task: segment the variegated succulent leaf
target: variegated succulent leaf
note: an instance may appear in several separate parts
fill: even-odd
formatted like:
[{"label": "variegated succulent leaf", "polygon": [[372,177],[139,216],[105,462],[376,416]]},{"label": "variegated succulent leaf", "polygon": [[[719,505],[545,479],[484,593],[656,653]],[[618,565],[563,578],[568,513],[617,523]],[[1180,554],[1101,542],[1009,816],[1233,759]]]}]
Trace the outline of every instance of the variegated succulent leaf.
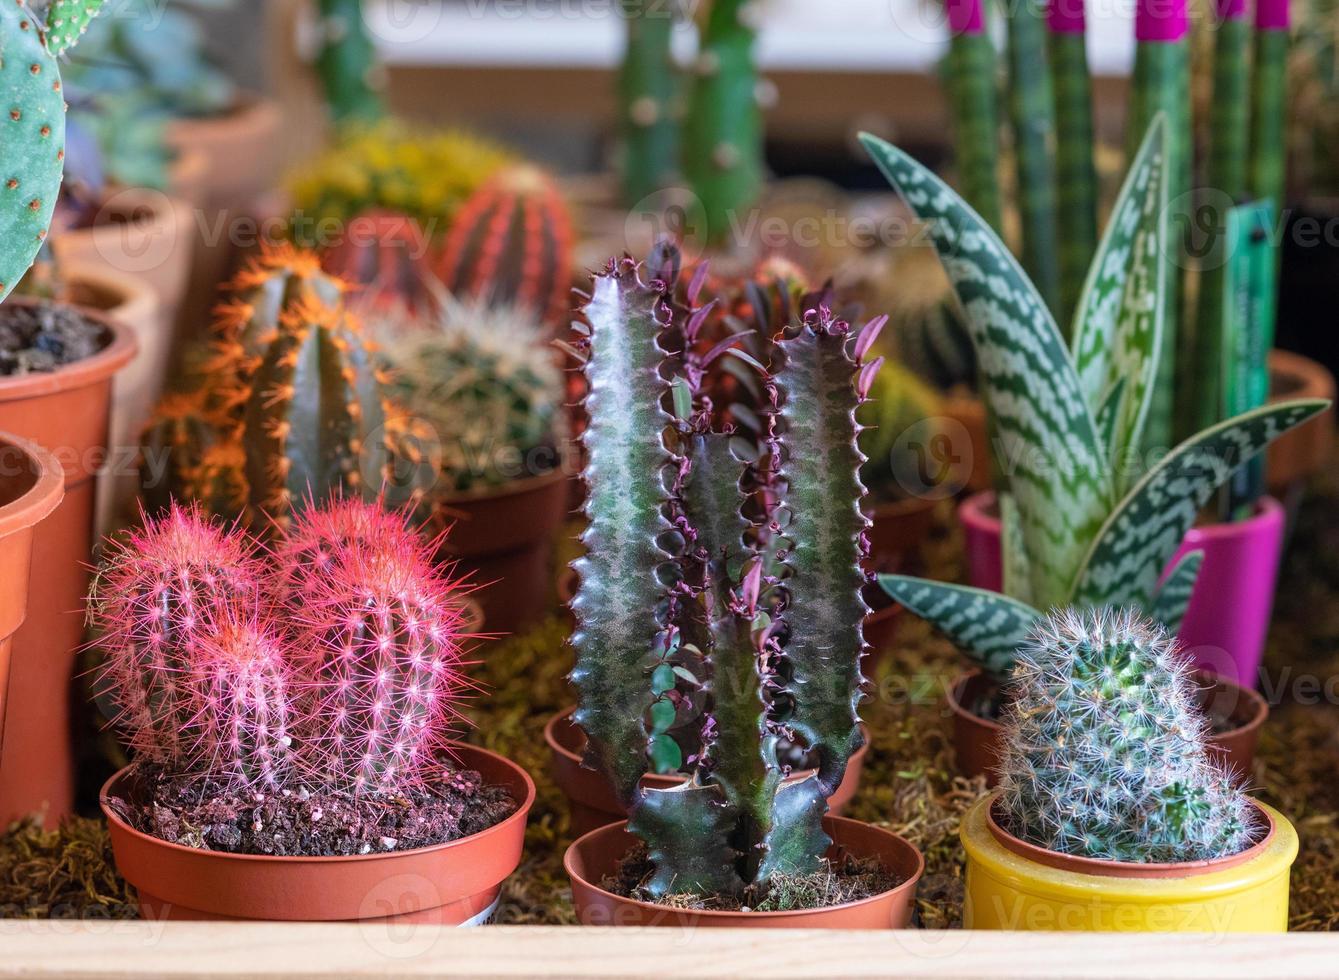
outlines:
[{"label": "variegated succulent leaf", "polygon": [[1297,400],[1268,405],[1235,417],[1203,431],[1180,444],[1141,479],[1111,513],[1080,566],[1071,597],[1074,605],[1150,608],[1159,576],[1215,490],[1240,466],[1288,430],[1327,409],[1328,400]]},{"label": "variegated succulent leaf", "polygon": [[1029,561],[1019,519],[1017,507],[1011,495],[1004,491],[998,495],[998,504],[1001,534],[1002,589],[1005,594],[1025,603],[1029,602],[1031,590],[1029,574]]},{"label": "variegated succulent leaf", "polygon": [[823,307],[806,311],[799,329],[777,343],[782,362],[776,376],[783,496],[776,519],[789,546],[785,559],[790,574],[781,582],[789,597],[785,617],[789,632],[784,651],[790,677],[778,693],[773,717],[814,755],[822,788],[830,795],[843,777],[848,757],[862,744],[856,707],[861,695],[860,659],[864,648],[862,623],[869,610],[861,596],[868,521],[861,508],[865,492],[858,469],[866,461],[857,444],[858,429],[854,415],[873,376],[862,363],[880,323],[852,338],[848,324]]},{"label": "variegated succulent leaf", "polygon": [[58,57],[74,46],[104,5],[104,0],[52,0],[46,14],[46,45],[52,55]]},{"label": "variegated succulent leaf", "polygon": [[1084,396],[1106,433],[1105,444],[1110,460],[1122,460],[1127,452],[1139,446],[1157,375],[1164,315],[1163,294],[1167,287],[1166,239],[1167,235],[1167,136],[1164,116],[1155,117],[1130,167],[1085,282],[1073,323],[1072,355]]},{"label": "variegated succulent leaf", "polygon": [[738,825],[738,812],[724,800],[720,785],[703,785],[694,779],[674,788],[645,790],[630,811],[628,830],[644,841],[653,871],[642,887],[654,898],[675,894],[714,895],[737,895],[747,886],[738,869],[739,852],[729,843]]},{"label": "variegated succulent leaf", "polygon": [[831,841],[823,826],[822,819],[827,810],[826,794],[820,776],[812,775],[804,779],[782,785],[775,794],[770,831],[766,837],[761,862],[756,875],[758,881],[766,881],[775,874],[805,874],[818,870]]},{"label": "variegated succulent leaf", "polygon": [[901,575],[878,575],[878,583],[890,597],[937,628],[969,659],[997,681],[1006,680],[1012,668],[1017,651],[1034,625],[1043,615],[1038,609],[1002,594],[977,588]]},{"label": "variegated succulent leaf", "polygon": [[1096,423],[1062,337],[1040,294],[995,232],[942,180],[901,150],[869,134],[860,138],[882,172],[918,217],[924,221],[964,310],[980,363],[981,387],[1006,482],[1018,505],[1022,535],[1032,560],[1030,570],[1033,602],[1046,607],[1063,603],[1075,572],[1114,500],[1114,489]]},{"label": "variegated succulent leaf", "polygon": [[1152,619],[1162,624],[1170,635],[1174,636],[1178,634],[1194,591],[1196,580],[1204,558],[1204,551],[1195,550],[1182,556],[1168,573],[1157,590],[1149,613]]},{"label": "variegated succulent leaf", "polygon": [[584,405],[591,421],[582,436],[588,459],[585,471],[587,528],[581,539],[587,553],[573,564],[580,582],[571,606],[578,625],[571,639],[578,658],[570,679],[580,694],[575,720],[588,737],[587,764],[606,772],[623,804],[632,804],[647,763],[648,733],[644,719],[653,699],[649,675],[667,645],[666,598],[672,585],[660,571],[673,557],[664,550],[662,536],[673,530],[664,510],[669,495],[665,477],[673,462],[663,438],[670,418],[661,404],[669,385],[659,370],[665,354],[658,338],[670,320],[665,283],[643,281],[633,259],[614,260],[596,280],[584,313],[590,329],[584,372],[588,390]]}]

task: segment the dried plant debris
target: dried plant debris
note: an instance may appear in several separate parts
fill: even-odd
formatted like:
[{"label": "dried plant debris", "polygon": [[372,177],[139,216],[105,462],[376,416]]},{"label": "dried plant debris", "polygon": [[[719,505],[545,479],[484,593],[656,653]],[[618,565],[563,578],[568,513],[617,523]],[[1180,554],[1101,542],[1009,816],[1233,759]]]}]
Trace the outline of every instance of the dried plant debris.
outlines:
[{"label": "dried plant debris", "polygon": [[0,312],[0,377],[54,371],[63,366],[91,356],[102,350],[108,343],[107,330],[102,326],[87,319],[67,305],[42,303],[37,305],[8,304]]},{"label": "dried plant debris", "polygon": [[72,818],[53,830],[43,830],[34,819],[13,824],[0,838],[0,918],[35,918],[130,919],[139,916],[133,890],[114,870],[106,824],[100,819]]}]

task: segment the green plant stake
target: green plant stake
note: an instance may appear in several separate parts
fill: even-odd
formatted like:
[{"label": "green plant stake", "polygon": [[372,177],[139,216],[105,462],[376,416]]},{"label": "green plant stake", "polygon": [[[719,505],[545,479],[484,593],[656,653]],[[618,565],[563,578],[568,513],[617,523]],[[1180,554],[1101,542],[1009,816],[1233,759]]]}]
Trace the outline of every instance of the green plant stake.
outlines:
[{"label": "green plant stake", "polygon": [[945,74],[954,127],[954,144],[959,180],[964,198],[997,232],[1002,228],[998,162],[999,119],[997,81],[997,54],[985,27],[981,0],[955,0],[947,4],[950,37]]},{"label": "green plant stake", "polygon": [[1228,249],[1233,238],[1227,230],[1228,210],[1245,199],[1248,191],[1248,96],[1250,34],[1244,0],[1219,0],[1215,42],[1207,190],[1198,206],[1197,225],[1208,227],[1211,238],[1204,242],[1195,326],[1189,363],[1195,366],[1193,373],[1187,368],[1182,377],[1193,386],[1188,396],[1195,413],[1191,421],[1195,428],[1205,428],[1225,417],[1223,378],[1231,370],[1224,360],[1223,342],[1228,311],[1224,307],[1226,268],[1232,258]]},{"label": "green plant stake", "polygon": [[1168,130],[1167,199],[1176,211],[1171,217],[1167,254],[1167,287],[1163,294],[1163,335],[1155,392],[1141,446],[1145,450],[1164,450],[1174,443],[1173,413],[1180,408],[1175,398],[1182,387],[1177,376],[1183,266],[1180,237],[1188,217],[1189,195],[1192,184],[1192,164],[1189,81],[1190,77],[1188,31],[1185,0],[1138,0],[1135,25],[1136,52],[1126,137],[1130,159],[1156,116],[1165,116]]},{"label": "green plant stake", "polygon": [[622,175],[624,204],[631,208],[656,191],[668,185],[676,171],[679,139],[680,91],[679,69],[672,59],[671,44],[675,21],[673,5],[663,0],[619,0],[626,28],[626,46],[619,79],[619,117],[623,144]]},{"label": "green plant stake", "polygon": [[1180,620],[1189,592],[1182,577],[1173,576],[1177,603],[1167,602],[1157,588],[1159,575],[1213,493],[1242,461],[1264,449],[1276,436],[1326,409],[1325,401],[1293,401],[1257,409],[1196,434],[1149,469],[1130,465],[1130,453],[1139,447],[1155,391],[1166,285],[1166,124],[1158,117],[1135,156],[1094,261],[1075,317],[1072,347],[1067,348],[1042,299],[998,237],[939,178],[896,148],[867,134],[860,137],[886,177],[928,228],[965,310],[981,363],[982,393],[1002,450],[1005,484],[1000,490],[1007,595],[900,576],[880,576],[880,584],[897,600],[943,629],[963,650],[1000,680],[1039,610],[1072,604],[1160,609],[1167,618]]},{"label": "green plant stake", "polygon": [[762,142],[763,126],[759,102],[760,87],[753,58],[760,6],[758,0],[709,0],[700,33],[700,47],[693,71],[690,101],[683,132],[682,165],[689,187],[701,203],[707,227],[706,241],[719,245],[726,241],[733,222],[747,224],[742,211],[757,201],[763,178]]},{"label": "green plant stake", "polygon": [[1051,312],[1059,316],[1060,284],[1056,183],[1056,108],[1046,48],[1046,29],[1036,8],[1031,4],[1006,4],[1008,32],[1007,53],[1009,68],[1009,113],[1014,137],[1022,231],[1021,263]]},{"label": "green plant stake", "polygon": [[1060,302],[1058,317],[1062,325],[1072,319],[1098,240],[1098,188],[1094,156],[1095,146],[1091,81],[1087,62],[1084,0],[1051,0],[1048,8],[1049,50],[1055,95],[1057,134],[1056,155],[1060,275]]},{"label": "green plant stake", "polygon": [[325,91],[326,102],[332,118],[336,124],[373,123],[383,118],[386,112],[382,92],[384,88],[383,67],[378,63],[375,46],[367,32],[360,0],[318,0],[321,45],[315,65]]}]

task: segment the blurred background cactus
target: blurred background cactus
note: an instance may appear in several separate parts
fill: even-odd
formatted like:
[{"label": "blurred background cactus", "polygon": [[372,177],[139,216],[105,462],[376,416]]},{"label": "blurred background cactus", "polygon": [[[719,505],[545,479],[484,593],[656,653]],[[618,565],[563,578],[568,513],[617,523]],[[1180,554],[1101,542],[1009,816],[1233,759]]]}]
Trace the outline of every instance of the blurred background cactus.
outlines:
[{"label": "blurred background cactus", "polygon": [[873,378],[866,401],[857,412],[856,421],[867,428],[860,434],[859,445],[867,460],[860,469],[861,479],[876,502],[904,498],[910,490],[930,481],[923,479],[910,480],[924,464],[917,447],[927,447],[941,427],[942,397],[932,387],[896,361],[886,359]]},{"label": "blurred background cactus", "polygon": [[328,110],[333,121],[338,125],[375,122],[384,117],[386,111],[382,95],[386,83],[384,70],[377,60],[376,49],[367,31],[360,0],[317,0],[318,16],[317,33],[319,40],[316,69],[322,83]]},{"label": "blurred background cactus", "polygon": [[447,299],[437,322],[422,330],[387,339],[384,356],[390,368],[393,398],[419,423],[427,423],[423,433],[441,452],[441,489],[450,492],[498,485],[557,466],[565,421],[563,408],[565,384],[543,326],[529,310]]},{"label": "blurred background cactus", "polygon": [[331,274],[340,278],[350,289],[349,299],[358,311],[371,313],[382,323],[396,322],[411,328],[416,320],[431,317],[437,306],[441,285],[431,270],[428,260],[429,245],[416,221],[403,213],[375,209],[357,216],[349,223],[341,240],[326,248],[321,263]]},{"label": "blurred background cactus", "polygon": [[1011,699],[1006,710],[1001,802],[1006,828],[1024,840],[1057,852],[1114,861],[1167,863],[1216,859],[1236,854],[1256,841],[1261,827],[1253,806],[1205,750],[1206,723],[1199,709],[1191,667],[1163,628],[1128,611],[1065,609],[1041,621],[1020,650],[1011,681]]},{"label": "blurred background cactus", "polygon": [[1334,0],[1292,0],[1292,13],[1295,24],[1291,49],[1288,58],[1288,111],[1287,141],[1290,189],[1293,197],[1333,197],[1339,195],[1339,4]]},{"label": "blurred background cactus", "polygon": [[623,205],[633,208],[651,194],[671,183],[677,172],[679,132],[683,114],[682,77],[672,55],[671,43],[678,11],[677,3],[660,0],[619,0],[627,36],[618,87]]}]

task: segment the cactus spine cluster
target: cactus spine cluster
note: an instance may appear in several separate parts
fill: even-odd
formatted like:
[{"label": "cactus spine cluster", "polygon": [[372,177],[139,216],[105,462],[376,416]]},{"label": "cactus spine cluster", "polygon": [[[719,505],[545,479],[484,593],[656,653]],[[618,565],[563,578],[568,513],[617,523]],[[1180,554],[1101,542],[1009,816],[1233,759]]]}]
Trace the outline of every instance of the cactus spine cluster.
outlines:
[{"label": "cactus spine cluster", "polygon": [[432,428],[428,434],[440,451],[444,488],[463,491],[479,485],[501,484],[538,469],[556,466],[565,387],[563,375],[546,341],[546,330],[529,310],[447,300],[437,325],[387,344],[384,354],[392,370],[394,397],[420,422]]},{"label": "cactus spine cluster", "polygon": [[325,91],[326,104],[335,124],[355,122],[374,122],[384,117],[385,109],[382,94],[385,86],[384,69],[378,62],[375,46],[368,34],[363,16],[361,0],[318,0],[320,47],[315,65]]},{"label": "cactus spine cluster", "polygon": [[1012,698],[1005,715],[1006,746],[1002,764],[1002,803],[1009,831],[1027,841],[1062,853],[1122,862],[1157,863],[1207,860],[1235,854],[1252,844],[1260,828],[1253,806],[1206,752],[1206,722],[1197,704],[1191,666],[1161,627],[1128,611],[1065,609],[1040,621],[1020,651],[1012,678]]},{"label": "cactus spine cluster", "polygon": [[530,310],[550,326],[566,321],[573,235],[570,214],[552,178],[534,165],[518,164],[501,170],[469,198],[453,222],[437,266],[438,276],[452,294],[462,299],[480,299],[488,303]]},{"label": "cactus spine cluster", "polygon": [[[820,820],[860,738],[855,706],[859,699],[864,535],[855,412],[879,364],[862,362],[882,321],[856,333],[824,307],[805,309],[774,342],[773,371],[759,377],[771,397],[757,447],[744,449],[736,432],[712,430],[707,375],[721,357],[757,363],[729,342],[702,353],[696,337],[710,310],[697,302],[707,271],[700,266],[680,298],[675,289],[679,263],[673,248],[661,247],[648,273],[630,258],[612,262],[596,281],[578,333],[587,385],[587,555],[573,564],[581,581],[572,606],[578,625],[572,639],[579,659],[571,677],[581,696],[575,719],[588,735],[590,763],[603,769],[630,812],[630,829],[644,840],[653,867],[648,892],[758,895],[775,873],[816,871],[829,842]],[[690,782],[675,791],[648,790],[638,782],[651,764],[663,768],[689,759]],[[783,743],[800,747],[816,762],[814,776],[788,784],[778,752]]]},{"label": "cactus spine cluster", "polygon": [[219,309],[214,353],[193,396],[170,396],[146,432],[146,474],[151,452],[170,448],[179,458],[168,466],[169,484],[181,483],[181,496],[206,502],[217,514],[245,518],[256,526],[269,519],[282,526],[296,507],[349,491],[375,499],[390,480],[392,435],[387,432],[384,380],[357,319],[344,307],[342,283],[323,274],[314,255],[286,246],[267,250],[230,284],[231,299]]},{"label": "cactus spine cluster", "polygon": [[675,18],[673,5],[655,0],[619,0],[626,27],[626,46],[619,79],[619,120],[622,137],[622,175],[624,204],[631,208],[669,183],[676,169],[679,135],[679,76],[670,51]]},{"label": "cactus spine cluster", "polygon": [[99,10],[102,0],[57,0],[50,5],[45,24],[20,0],[8,0],[0,5],[0,92],[4,93],[1,143],[4,149],[0,175],[0,301],[15,288],[41,249],[54,213],[60,189],[65,158],[66,104],[57,56],[69,50]]},{"label": "cactus spine cluster", "polygon": [[373,505],[342,499],[303,516],[273,552],[265,552],[244,532],[205,518],[198,508],[173,507],[160,518],[151,518],[123,545],[114,545],[91,598],[92,619],[106,657],[100,680],[119,709],[114,720],[139,760],[158,765],[167,775],[205,778],[235,789],[319,788],[357,794],[400,794],[434,775],[461,693],[462,608],[457,583],[431,560],[432,546],[405,529],[401,519]]}]

